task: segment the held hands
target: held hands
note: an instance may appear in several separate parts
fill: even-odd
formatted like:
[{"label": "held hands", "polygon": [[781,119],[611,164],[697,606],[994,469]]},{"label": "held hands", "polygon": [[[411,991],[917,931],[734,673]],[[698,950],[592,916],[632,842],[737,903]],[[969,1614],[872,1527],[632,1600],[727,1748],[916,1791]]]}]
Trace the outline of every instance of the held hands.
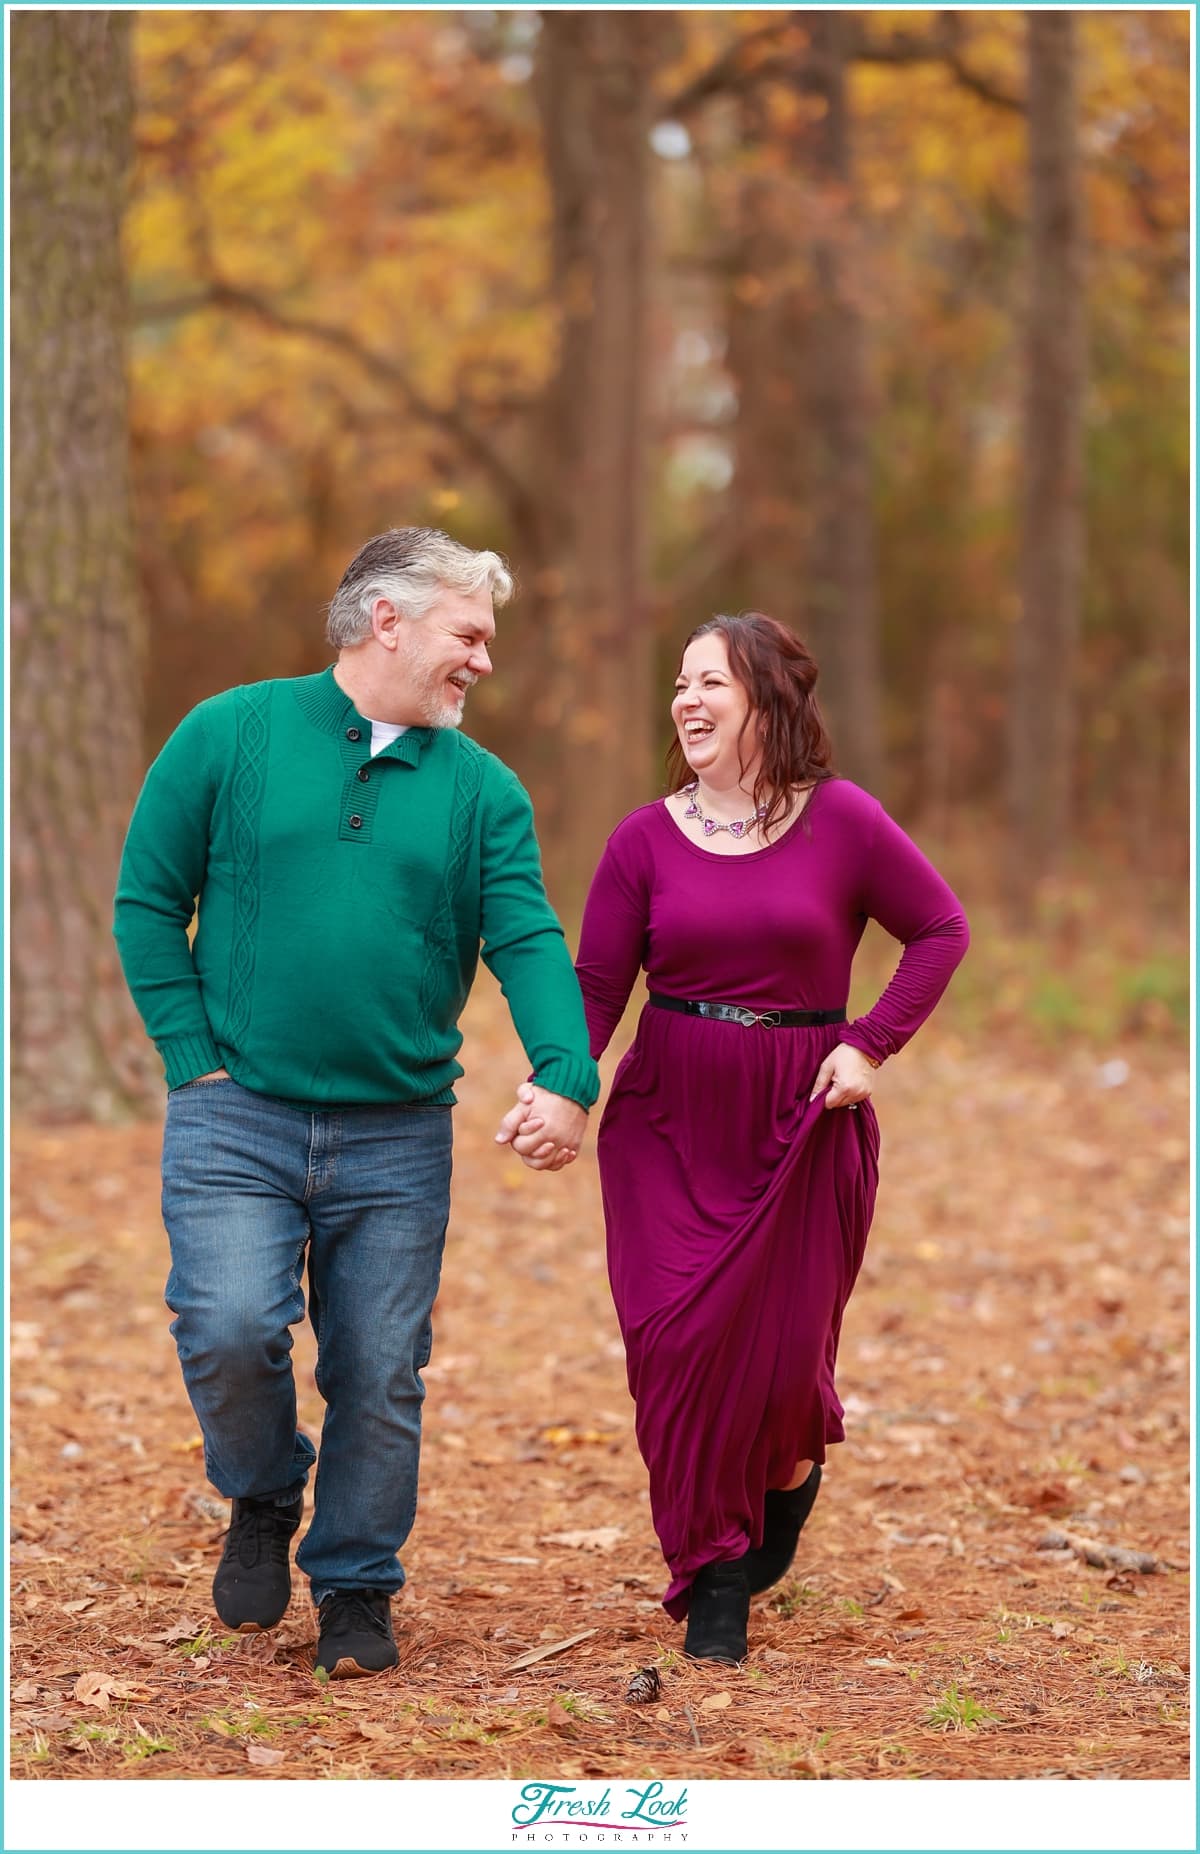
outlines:
[{"label": "held hands", "polygon": [[843,1107],[855,1109],[861,1101],[870,1099],[875,1065],[856,1047],[840,1043],[827,1055],[818,1071],[810,1097],[810,1104],[824,1089],[828,1090],[824,1104],[826,1109]]},{"label": "held hands", "polygon": [[518,1086],[516,1103],[502,1119],[494,1141],[499,1144],[511,1144],[513,1150],[531,1170],[559,1171],[575,1160],[587,1128],[587,1112],[575,1102],[526,1081]]}]

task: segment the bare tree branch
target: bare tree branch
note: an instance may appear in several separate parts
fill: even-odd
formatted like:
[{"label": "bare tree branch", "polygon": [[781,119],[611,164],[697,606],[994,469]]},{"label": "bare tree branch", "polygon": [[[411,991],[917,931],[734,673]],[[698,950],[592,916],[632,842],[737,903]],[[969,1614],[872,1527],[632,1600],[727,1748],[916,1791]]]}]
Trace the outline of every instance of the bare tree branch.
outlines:
[{"label": "bare tree branch", "polygon": [[[660,120],[684,120],[715,96],[738,95],[776,79],[807,87],[811,75],[804,47],[787,47],[786,36],[795,31],[797,21],[791,13],[740,38],[677,93],[660,104]],[[950,11],[939,13],[934,30],[922,35],[901,26],[881,36],[872,36],[857,15],[853,15],[852,59],[866,63],[901,65],[923,63],[941,63],[960,86],[992,106],[1011,112],[1025,113],[1025,102],[971,66],[964,52],[965,34],[962,16]]]},{"label": "bare tree branch", "polygon": [[394,389],[414,417],[452,438],[462,453],[483,469],[500,495],[518,531],[526,535],[537,532],[540,514],[531,490],[488,435],[460,405],[439,405],[425,396],[393,357],[367,344],[348,329],[313,317],[290,314],[256,292],[217,278],[206,287],[184,296],[147,303],[136,309],[136,320],[143,324],[177,318],[206,309],[221,309],[240,314],[280,333],[299,335],[344,355],[372,377]]},{"label": "bare tree branch", "polygon": [[659,112],[660,120],[682,120],[715,95],[729,95],[758,83],[768,76],[783,76],[791,73],[795,60],[775,58],[755,64],[747,62],[757,51],[775,47],[794,25],[787,14],[739,38],[716,59],[673,96],[663,100]]},{"label": "bare tree branch", "polygon": [[964,54],[965,32],[961,15],[947,11],[939,14],[935,28],[929,35],[919,35],[904,28],[896,28],[884,36],[872,36],[858,15],[855,20],[857,28],[851,56],[858,62],[897,65],[924,63],[941,63],[960,86],[994,107],[1023,114],[1027,111],[1025,101],[970,66]]}]

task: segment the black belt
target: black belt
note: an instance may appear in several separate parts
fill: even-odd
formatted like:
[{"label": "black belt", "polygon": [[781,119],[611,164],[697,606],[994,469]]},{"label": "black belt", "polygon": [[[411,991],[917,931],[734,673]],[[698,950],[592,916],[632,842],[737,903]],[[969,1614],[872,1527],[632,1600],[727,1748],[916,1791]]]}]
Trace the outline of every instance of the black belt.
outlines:
[{"label": "black belt", "polygon": [[778,1010],[755,1012],[745,1007],[725,1003],[690,1000],[649,992],[649,1003],[657,1008],[720,1021],[734,1022],[747,1027],[758,1024],[768,1027],[807,1027],[838,1024],[846,1021],[845,1008],[826,1011]]}]

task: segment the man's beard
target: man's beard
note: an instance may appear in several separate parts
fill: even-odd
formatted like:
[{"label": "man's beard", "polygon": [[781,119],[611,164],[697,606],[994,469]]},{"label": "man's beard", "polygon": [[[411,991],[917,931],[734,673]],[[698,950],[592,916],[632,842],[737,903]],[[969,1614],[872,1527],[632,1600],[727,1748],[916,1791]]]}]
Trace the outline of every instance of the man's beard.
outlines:
[{"label": "man's beard", "polygon": [[418,646],[410,643],[409,664],[415,687],[416,700],[422,715],[422,724],[434,728],[457,728],[462,724],[464,703],[446,696],[446,674],[428,662]]},{"label": "man's beard", "polygon": [[444,678],[430,677],[428,686],[420,688],[418,697],[426,725],[435,728],[455,728],[461,726],[464,714],[464,702],[446,699],[443,688]]}]

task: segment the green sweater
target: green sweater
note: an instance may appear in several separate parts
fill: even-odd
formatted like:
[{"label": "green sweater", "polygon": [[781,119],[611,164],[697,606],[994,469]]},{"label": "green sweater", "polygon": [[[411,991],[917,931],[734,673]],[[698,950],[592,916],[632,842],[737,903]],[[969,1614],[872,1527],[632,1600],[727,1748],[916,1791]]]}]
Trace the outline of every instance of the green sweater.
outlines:
[{"label": "green sweater", "polygon": [[[317,675],[239,687],[204,701],[183,720],[150,768],[130,825],[117,889],[114,931],[129,988],[164,1062],[168,1089],[221,1066],[249,1089],[305,1106],[453,1101],[461,1038],[457,1026],[481,955],[500,983],[538,1084],[590,1108],[599,1091],[580,995],[563,932],[545,896],[529,798],[503,763],[454,729],[413,728],[371,759],[371,728],[327,670]],[[194,942],[187,937],[199,897]]]}]

